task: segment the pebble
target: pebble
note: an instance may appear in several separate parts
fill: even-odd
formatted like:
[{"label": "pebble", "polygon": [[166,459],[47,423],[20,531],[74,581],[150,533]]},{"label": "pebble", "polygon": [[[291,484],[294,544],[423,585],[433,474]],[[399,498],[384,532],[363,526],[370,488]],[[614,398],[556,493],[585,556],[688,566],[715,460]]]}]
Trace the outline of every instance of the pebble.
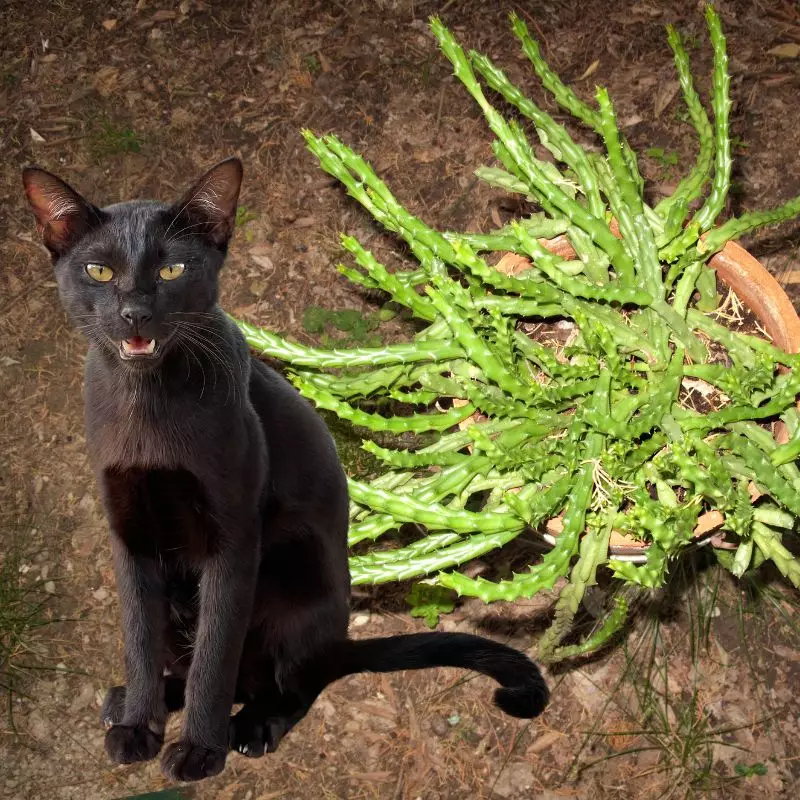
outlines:
[{"label": "pebble", "polygon": [[55,594],[56,590],[55,583],[52,581],[47,581],[44,585],[44,591],[50,594]]},{"label": "pebble", "polygon": [[370,618],[370,614],[357,614],[352,620],[352,625],[355,627],[360,627],[365,625],[369,623]]},{"label": "pebble", "polygon": [[436,735],[440,737],[447,737],[450,731],[450,727],[445,719],[440,716],[436,716],[431,719],[430,724],[431,728]]},{"label": "pebble", "polygon": [[109,594],[108,588],[101,587],[93,592],[93,597],[98,601],[102,601],[108,598]]},{"label": "pebble", "polygon": [[526,763],[516,762],[508,765],[500,775],[493,788],[494,794],[504,798],[515,798],[530,797],[530,792],[534,780],[533,767]]}]

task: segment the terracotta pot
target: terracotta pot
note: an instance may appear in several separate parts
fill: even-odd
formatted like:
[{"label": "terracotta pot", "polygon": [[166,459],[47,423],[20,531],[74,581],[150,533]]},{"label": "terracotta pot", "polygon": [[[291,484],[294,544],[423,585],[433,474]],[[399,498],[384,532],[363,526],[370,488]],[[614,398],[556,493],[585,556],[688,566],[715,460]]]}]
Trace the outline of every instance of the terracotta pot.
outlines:
[{"label": "terracotta pot", "polygon": [[[730,242],[710,260],[710,266],[715,269],[720,280],[732,289],[739,298],[754,315],[777,347],[791,353],[800,352],[800,318],[789,298],[775,279],[762,264],[737,243]],[[612,532],[609,553],[618,559],[641,562],[646,559],[646,543],[636,541],[620,533]],[[722,514],[716,510],[700,515],[694,532],[697,543],[713,542],[716,546],[725,547],[724,538],[712,535],[725,522]],[[547,249],[565,259],[574,259],[577,255],[564,235],[551,240],[539,240]],[[530,262],[514,254],[507,254],[497,266],[502,272],[517,273],[530,266]],[[548,520],[542,534],[552,545],[562,529],[561,517]],[[788,436],[782,423],[776,423],[775,434],[779,442]],[[752,484],[750,490],[754,501],[760,495]],[[620,235],[613,221],[611,227],[615,234]]]}]

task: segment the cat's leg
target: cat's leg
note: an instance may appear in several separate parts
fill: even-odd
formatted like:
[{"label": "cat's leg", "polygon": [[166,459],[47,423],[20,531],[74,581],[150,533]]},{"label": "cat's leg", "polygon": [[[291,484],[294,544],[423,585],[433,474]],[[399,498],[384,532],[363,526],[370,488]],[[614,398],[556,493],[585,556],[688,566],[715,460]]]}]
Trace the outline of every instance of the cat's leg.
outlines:
[{"label": "cat's leg", "polygon": [[228,751],[228,730],[242,648],[251,614],[258,564],[258,536],[257,515],[254,511],[252,520],[241,523],[235,533],[220,533],[220,540],[226,546],[203,563],[199,587],[199,618],[192,662],[188,673],[184,722],[180,740],[167,748],[162,759],[162,769],[169,779],[180,781],[199,780],[217,774],[223,769]]},{"label": "cat's leg", "polygon": [[[105,745],[109,757],[116,763],[132,763],[154,758],[161,749],[167,714],[164,698],[163,665],[163,633],[165,617],[165,601],[162,578],[155,559],[132,554],[118,535],[112,534],[112,551],[122,612],[127,680],[123,710],[106,734]],[[115,692],[118,704],[120,694]]]},{"label": "cat's leg", "polygon": [[[100,714],[101,721],[104,725],[109,726],[120,724],[124,718],[126,695],[126,686],[116,686],[109,689],[105,697]],[[185,681],[177,676],[169,675],[164,678],[164,697],[167,713],[173,713],[181,710],[184,705]]]},{"label": "cat's leg", "polygon": [[275,518],[271,522],[271,534],[263,553],[252,624],[241,660],[239,684],[249,690],[244,706],[230,721],[230,748],[249,757],[258,757],[276,750],[283,737],[305,716],[324,685],[310,669],[298,670],[298,664],[314,664],[314,653],[323,652],[330,641],[346,637],[349,618],[346,549],[327,545],[324,529],[301,523],[296,513]]},{"label": "cat's leg", "polygon": [[243,708],[231,719],[229,731],[230,749],[251,758],[256,758],[276,751],[281,740],[308,712],[316,696],[311,694],[305,695],[292,691],[282,692],[274,682],[255,698],[244,704]]}]

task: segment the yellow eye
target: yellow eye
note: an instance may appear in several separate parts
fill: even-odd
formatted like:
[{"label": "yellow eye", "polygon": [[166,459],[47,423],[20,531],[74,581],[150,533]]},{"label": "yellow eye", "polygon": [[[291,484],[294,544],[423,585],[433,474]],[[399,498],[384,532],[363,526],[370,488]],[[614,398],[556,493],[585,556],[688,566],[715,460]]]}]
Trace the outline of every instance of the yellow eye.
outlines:
[{"label": "yellow eye", "polygon": [[159,274],[162,279],[166,281],[170,281],[178,278],[185,272],[185,266],[182,264],[173,264],[171,265],[165,266],[160,269]]},{"label": "yellow eye", "polygon": [[109,282],[113,277],[113,272],[109,267],[95,264],[87,264],[86,269],[89,276],[96,281],[101,282]]}]

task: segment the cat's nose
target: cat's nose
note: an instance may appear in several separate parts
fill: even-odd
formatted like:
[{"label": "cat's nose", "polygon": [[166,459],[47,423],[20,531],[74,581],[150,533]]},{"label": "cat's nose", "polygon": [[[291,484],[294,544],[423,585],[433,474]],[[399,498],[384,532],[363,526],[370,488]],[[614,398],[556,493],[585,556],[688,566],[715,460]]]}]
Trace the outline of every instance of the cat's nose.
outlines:
[{"label": "cat's nose", "polygon": [[149,321],[153,317],[151,312],[146,306],[131,304],[127,304],[121,308],[120,313],[122,317],[132,326],[137,329]]}]

